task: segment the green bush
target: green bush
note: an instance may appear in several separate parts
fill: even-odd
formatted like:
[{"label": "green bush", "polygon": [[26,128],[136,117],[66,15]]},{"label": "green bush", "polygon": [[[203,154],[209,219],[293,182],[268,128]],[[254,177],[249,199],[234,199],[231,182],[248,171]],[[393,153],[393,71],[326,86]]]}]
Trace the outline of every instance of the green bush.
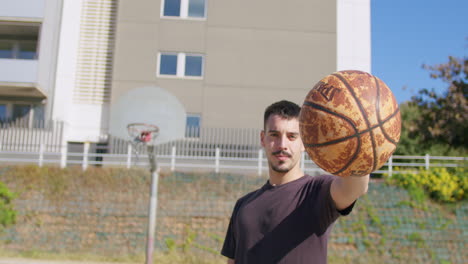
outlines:
[{"label": "green bush", "polygon": [[6,227],[15,223],[16,219],[16,212],[13,207],[12,202],[14,195],[7,187],[4,183],[0,182],[0,231]]},{"label": "green bush", "polygon": [[421,192],[423,192],[431,198],[439,202],[455,202],[468,198],[468,176],[465,168],[456,168],[452,169],[442,168],[433,168],[429,170],[420,169],[419,172],[399,173],[394,174],[392,177],[386,177],[387,183],[402,187],[412,193],[418,193],[418,200],[421,200]]}]

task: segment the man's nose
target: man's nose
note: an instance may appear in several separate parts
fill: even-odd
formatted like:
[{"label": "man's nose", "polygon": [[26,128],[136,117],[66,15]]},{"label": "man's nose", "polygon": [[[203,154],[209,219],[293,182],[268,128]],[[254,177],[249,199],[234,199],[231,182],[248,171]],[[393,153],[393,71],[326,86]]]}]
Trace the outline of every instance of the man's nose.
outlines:
[{"label": "man's nose", "polygon": [[285,149],[287,149],[288,138],[286,136],[282,136],[280,137],[279,138],[278,147],[279,147],[284,150]]}]

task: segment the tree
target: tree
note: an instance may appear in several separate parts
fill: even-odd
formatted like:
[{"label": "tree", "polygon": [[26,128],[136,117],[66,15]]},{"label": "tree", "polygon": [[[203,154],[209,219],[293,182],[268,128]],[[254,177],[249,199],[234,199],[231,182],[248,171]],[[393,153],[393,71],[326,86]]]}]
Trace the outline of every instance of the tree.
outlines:
[{"label": "tree", "polygon": [[[402,137],[402,146],[398,152],[411,152],[414,148],[410,149],[408,144],[417,144],[420,151],[433,152],[439,152],[434,154],[447,155],[455,149],[461,154],[467,152],[468,148],[468,105],[467,101],[468,91],[468,58],[456,58],[450,56],[448,63],[433,66],[423,65],[423,68],[429,71],[431,78],[440,79],[448,84],[447,90],[441,92],[433,89],[422,89],[406,105],[402,105],[403,128]],[[403,153],[406,154],[416,154],[414,153]]]},{"label": "tree", "polygon": [[400,155],[416,155],[420,154],[421,149],[420,148],[421,137],[413,131],[417,131],[416,122],[420,115],[419,109],[417,105],[411,102],[405,102],[400,105],[400,110],[402,122],[400,141],[399,142],[395,154]]}]

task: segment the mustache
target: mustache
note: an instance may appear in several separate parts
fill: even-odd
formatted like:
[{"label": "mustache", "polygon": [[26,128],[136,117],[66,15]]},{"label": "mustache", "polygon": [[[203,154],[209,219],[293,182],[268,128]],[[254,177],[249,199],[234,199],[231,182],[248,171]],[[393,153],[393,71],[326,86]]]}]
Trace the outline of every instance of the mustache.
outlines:
[{"label": "mustache", "polygon": [[289,157],[293,156],[291,154],[283,150],[278,150],[280,151],[272,152],[272,155],[279,155],[279,154]]}]

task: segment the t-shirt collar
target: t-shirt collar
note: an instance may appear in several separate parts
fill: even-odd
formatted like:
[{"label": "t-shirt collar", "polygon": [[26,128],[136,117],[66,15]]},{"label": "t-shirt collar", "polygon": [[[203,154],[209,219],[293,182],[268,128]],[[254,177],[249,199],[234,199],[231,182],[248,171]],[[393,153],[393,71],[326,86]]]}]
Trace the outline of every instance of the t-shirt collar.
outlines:
[{"label": "t-shirt collar", "polygon": [[267,190],[271,189],[275,189],[282,188],[282,187],[297,183],[298,182],[300,182],[305,179],[307,175],[304,175],[299,178],[289,182],[279,185],[275,185],[271,184],[269,180],[268,179],[262,188],[263,189]]}]

